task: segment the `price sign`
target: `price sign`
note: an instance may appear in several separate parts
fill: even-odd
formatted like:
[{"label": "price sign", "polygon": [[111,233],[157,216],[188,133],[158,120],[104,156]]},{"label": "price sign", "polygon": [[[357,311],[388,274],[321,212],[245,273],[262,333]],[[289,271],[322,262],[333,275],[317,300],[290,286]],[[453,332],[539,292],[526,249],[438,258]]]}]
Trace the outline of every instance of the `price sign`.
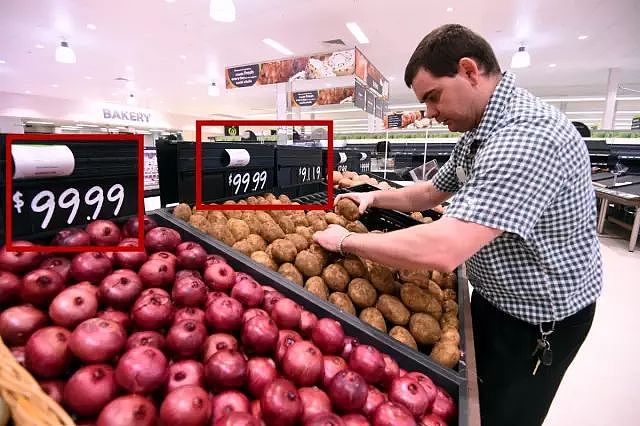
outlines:
[{"label": "price sign", "polygon": [[348,165],[346,164],[341,164],[337,165],[337,171],[341,172],[345,172],[348,171]]},{"label": "price sign", "polygon": [[311,182],[320,181],[323,179],[322,168],[321,166],[301,166],[293,169],[294,175],[292,181],[296,184],[308,183]]},{"label": "price sign", "polygon": [[256,170],[258,171],[234,172],[228,173],[225,178],[226,182],[228,196],[236,196],[256,192],[264,191],[272,187],[273,178],[272,173],[266,170]]},{"label": "price sign", "polygon": [[370,161],[365,161],[367,162],[361,162],[361,172],[369,172],[370,170]]}]

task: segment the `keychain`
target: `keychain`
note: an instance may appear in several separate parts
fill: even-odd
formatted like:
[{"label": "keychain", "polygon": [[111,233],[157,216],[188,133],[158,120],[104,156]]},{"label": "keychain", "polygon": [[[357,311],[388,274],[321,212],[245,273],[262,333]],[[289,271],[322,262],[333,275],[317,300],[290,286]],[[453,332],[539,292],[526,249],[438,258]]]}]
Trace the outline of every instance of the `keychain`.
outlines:
[{"label": "keychain", "polygon": [[539,326],[541,338],[537,339],[537,343],[535,348],[531,356],[537,358],[536,363],[533,370],[532,375],[536,375],[538,369],[541,364],[545,366],[550,366],[552,363],[553,355],[550,342],[548,341],[547,337],[553,333],[555,326],[555,321],[553,321],[551,327],[550,331],[544,331],[541,323]]}]

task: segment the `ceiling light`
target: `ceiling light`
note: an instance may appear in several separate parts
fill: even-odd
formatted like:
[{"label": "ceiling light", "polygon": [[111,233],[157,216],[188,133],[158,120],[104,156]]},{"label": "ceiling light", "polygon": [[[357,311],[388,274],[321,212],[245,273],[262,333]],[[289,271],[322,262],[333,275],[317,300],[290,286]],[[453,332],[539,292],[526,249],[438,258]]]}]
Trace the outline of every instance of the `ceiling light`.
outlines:
[{"label": "ceiling light", "polygon": [[208,95],[211,96],[215,97],[220,95],[220,90],[217,86],[215,82],[213,82],[209,85],[208,90]]},{"label": "ceiling light", "polygon": [[127,98],[127,104],[130,105],[135,105],[137,102],[134,94],[132,92]]},{"label": "ceiling light", "polygon": [[76,56],[73,50],[69,46],[67,41],[62,41],[56,49],[55,56],[56,61],[60,63],[71,64],[76,63]]},{"label": "ceiling light", "polygon": [[181,55],[178,57],[182,60],[186,60],[187,56],[186,58],[186,55]]},{"label": "ceiling light", "polygon": [[88,76],[84,76],[84,79],[89,80],[90,80],[94,77]]},{"label": "ceiling light", "polygon": [[454,8],[453,10],[453,7],[449,7],[445,10],[448,12],[453,12]]},{"label": "ceiling light", "polygon": [[125,65],[125,70],[128,71],[133,71],[133,66],[129,65],[128,65],[126,67]]},{"label": "ceiling light", "polygon": [[195,101],[197,99],[194,95],[193,97],[190,98]]},{"label": "ceiling light", "polygon": [[96,30],[97,28],[95,24],[92,24],[90,23],[86,25],[86,28],[90,30]]},{"label": "ceiling light", "polygon": [[76,126],[81,127],[93,128],[97,128],[101,126],[99,126],[94,124],[80,124],[76,123]]},{"label": "ceiling light", "polygon": [[264,38],[263,42],[281,53],[285,55],[293,55],[293,52],[285,47],[281,44],[274,40],[269,38]]},{"label": "ceiling light", "polygon": [[211,0],[210,3],[210,9],[209,7],[210,17],[214,20],[220,22],[231,22],[235,21],[236,17],[236,9],[233,0]]},{"label": "ceiling light", "polygon": [[40,49],[44,49],[45,47],[45,46],[41,44],[37,44],[36,43],[35,48]]},{"label": "ceiling light", "polygon": [[365,44],[369,43],[369,40],[357,23],[353,22],[348,22],[350,23],[346,23],[347,28],[348,28],[360,44]]},{"label": "ceiling light", "polygon": [[550,68],[554,68],[557,67],[557,64],[553,63],[548,65]]},{"label": "ceiling light", "polygon": [[26,124],[32,124],[47,125],[51,125],[55,124],[53,122],[39,121],[26,121]]},{"label": "ceiling light", "polygon": [[579,37],[578,35],[578,40],[584,40],[588,39],[589,36],[587,35],[580,35]]},{"label": "ceiling light", "polygon": [[33,93],[29,90],[25,90],[24,93],[26,94],[30,94]]},{"label": "ceiling light", "polygon": [[513,55],[511,63],[511,68],[514,69],[525,68],[530,66],[531,60],[529,53],[525,51],[525,46],[520,46],[517,52]]},{"label": "ceiling light", "polygon": [[194,84],[193,81],[187,81],[186,84],[189,85],[193,85]]},{"label": "ceiling light", "polygon": [[173,3],[176,1],[174,0],[164,0],[168,3]]},{"label": "ceiling light", "polygon": [[6,64],[6,61],[1,59],[0,60],[0,64]]},{"label": "ceiling light", "polygon": [[59,84],[55,84],[55,83],[51,85],[51,87],[56,88],[60,87],[59,86]]}]

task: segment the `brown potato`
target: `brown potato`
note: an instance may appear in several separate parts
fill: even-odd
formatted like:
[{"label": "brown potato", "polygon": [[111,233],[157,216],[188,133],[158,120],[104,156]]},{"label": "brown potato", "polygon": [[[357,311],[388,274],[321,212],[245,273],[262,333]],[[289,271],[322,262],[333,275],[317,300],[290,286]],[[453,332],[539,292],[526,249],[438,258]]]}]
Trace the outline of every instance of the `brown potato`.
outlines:
[{"label": "brown potato", "polygon": [[429,281],[429,272],[425,270],[414,270],[400,269],[399,272],[399,276],[401,281],[411,283],[418,284],[420,287],[427,286]]},{"label": "brown potato", "polygon": [[373,263],[369,269],[369,274],[370,280],[373,285],[379,293],[386,294],[394,294],[396,289],[394,283],[393,275],[392,270],[384,266],[377,264]]},{"label": "brown potato", "polygon": [[264,195],[265,199],[271,203],[272,203],[277,200],[277,199],[274,194],[270,193],[265,193]]},{"label": "brown potato", "polygon": [[314,254],[308,250],[303,250],[296,255],[295,262],[295,266],[307,277],[312,277],[321,274],[323,268],[321,261],[318,256]]},{"label": "brown potato", "polygon": [[342,173],[338,171],[333,171],[332,174],[333,182],[336,183],[340,181],[343,177]]},{"label": "brown potato", "polygon": [[448,328],[459,329],[459,321],[457,316],[457,312],[446,312],[440,319],[440,324],[443,329]]},{"label": "brown potato", "polygon": [[384,294],[379,297],[376,305],[377,309],[381,312],[386,320],[396,325],[406,325],[409,321],[411,315],[409,311],[397,297],[385,294]]},{"label": "brown potato", "polygon": [[272,242],[278,239],[284,238],[284,233],[278,224],[271,222],[271,223],[267,222],[261,224],[260,231],[260,235],[268,242]]},{"label": "brown potato", "polygon": [[311,221],[311,228],[316,232],[325,230],[328,226],[327,222],[323,219],[315,219]]},{"label": "brown potato", "polygon": [[411,217],[419,221],[422,221],[423,217],[422,213],[420,212],[412,212],[411,215]]},{"label": "brown potato", "polygon": [[430,355],[431,358],[439,364],[449,368],[453,368],[457,365],[460,360],[461,353],[457,345],[445,342],[441,344],[439,343],[434,346]]},{"label": "brown potato", "polygon": [[210,236],[219,240],[229,246],[233,246],[236,241],[226,224],[218,223],[213,223],[208,227],[207,232]]},{"label": "brown potato", "polygon": [[367,233],[369,229],[367,229],[362,222],[358,221],[348,222],[345,228],[351,232],[360,233]]},{"label": "brown potato", "polygon": [[251,234],[259,234],[260,230],[260,222],[255,215],[245,216],[243,216],[243,220],[248,226]]},{"label": "brown potato", "polygon": [[432,223],[433,221],[434,220],[430,217],[424,217],[422,220],[423,223]]},{"label": "brown potato", "polygon": [[253,233],[248,236],[246,240],[250,244],[252,248],[252,252],[255,251],[263,251],[265,250],[267,246],[266,242],[260,235],[254,234]]},{"label": "brown potato", "polygon": [[211,224],[217,223],[226,224],[228,220],[227,218],[222,211],[211,211],[207,212],[207,218]]},{"label": "brown potato", "polygon": [[266,223],[273,222],[273,219],[267,212],[263,211],[256,211],[255,213],[256,217],[260,223]]},{"label": "brown potato", "polygon": [[248,205],[248,204],[246,200],[241,200],[243,199],[237,201],[238,206],[239,205]]},{"label": "brown potato", "polygon": [[291,263],[283,263],[278,269],[279,273],[284,276],[291,281],[300,286],[303,286],[304,280],[302,275],[298,269]]},{"label": "brown potato", "polygon": [[347,271],[352,278],[368,278],[368,272],[365,265],[361,262],[359,258],[355,256],[348,256],[341,261],[342,265]]},{"label": "brown potato", "polygon": [[329,224],[336,224],[345,227],[347,223],[346,219],[344,217],[340,216],[335,213],[331,212],[328,212],[325,217],[325,221]]},{"label": "brown potato", "polygon": [[449,273],[445,273],[443,282],[440,286],[444,289],[456,289],[457,287],[457,277],[455,273],[451,272]]},{"label": "brown potato", "polygon": [[368,324],[382,332],[385,333],[387,332],[387,327],[384,318],[381,313],[378,309],[371,307],[362,310],[359,317],[362,321]]},{"label": "brown potato", "polygon": [[403,285],[400,291],[402,301],[411,311],[415,312],[428,313],[438,320],[442,315],[442,308],[439,302],[432,296],[428,292],[423,290],[416,285],[411,283]]},{"label": "brown potato", "polygon": [[296,227],[296,229],[301,226],[304,227],[308,227],[310,224],[306,216],[302,215],[294,215],[291,217],[293,222]]},{"label": "brown potato", "polygon": [[312,253],[316,255],[321,261],[323,269],[329,262],[330,258],[330,254],[326,250],[316,243],[311,243],[308,250]]},{"label": "brown potato", "polygon": [[377,293],[375,289],[368,280],[361,278],[355,278],[348,284],[348,294],[355,306],[361,309],[371,307],[375,305],[377,298]]},{"label": "brown potato", "polygon": [[197,214],[199,215],[193,215],[189,217],[188,221],[192,226],[201,231],[206,233],[207,229],[210,225],[209,221],[202,215]]},{"label": "brown potato", "polygon": [[312,241],[314,231],[311,228],[303,226],[297,226],[295,232],[300,235],[306,238],[308,242]]},{"label": "brown potato", "polygon": [[328,300],[335,305],[341,310],[355,316],[356,312],[355,308],[352,302],[349,298],[347,294],[340,292],[335,292],[330,295]]},{"label": "brown potato", "polygon": [[284,232],[285,234],[294,233],[296,228],[296,227],[293,221],[290,217],[285,216],[281,216],[277,221],[281,228]]},{"label": "brown potato", "polygon": [[444,342],[450,343],[456,346],[456,347],[459,346],[460,342],[460,335],[458,329],[448,328],[447,329],[443,329],[441,338],[439,342],[440,343],[446,343]]},{"label": "brown potato", "polygon": [[253,248],[252,244],[245,239],[244,240],[238,241],[232,246],[232,248],[248,256],[250,256],[255,250]]},{"label": "brown potato", "polygon": [[240,219],[231,218],[227,223],[227,225],[236,240],[239,241],[247,238],[250,233],[250,229],[246,222]]},{"label": "brown potato", "polygon": [[305,284],[305,288],[310,292],[320,298],[324,300],[328,300],[329,292],[328,288],[321,277],[317,276],[312,277],[308,278]]},{"label": "brown potato", "polygon": [[[426,289],[429,293],[430,294],[437,299],[440,304],[444,301],[444,294],[441,288],[433,281],[429,280],[429,282],[426,288]],[[425,288],[421,286],[421,288],[423,288],[424,289]]]},{"label": "brown potato", "polygon": [[251,196],[246,199],[247,203],[247,204],[252,205],[256,205],[258,202],[257,198],[255,196]]},{"label": "brown potato", "polygon": [[431,280],[432,280],[442,288],[444,289],[445,278],[444,274],[436,270],[435,270],[431,272]]},{"label": "brown potato", "polygon": [[458,305],[456,301],[452,300],[446,300],[442,302],[442,307],[445,313],[451,312],[455,313],[456,317],[458,314]]},{"label": "brown potato", "polygon": [[444,289],[443,292],[444,300],[450,300],[457,301],[457,293],[454,291],[456,290],[448,289]]},{"label": "brown potato", "polygon": [[416,313],[411,316],[409,323],[409,329],[414,338],[419,344],[428,345],[434,344],[440,340],[442,332],[438,321],[431,315],[423,313]]},{"label": "brown potato", "polygon": [[[223,213],[228,219],[233,219],[231,218],[237,219],[241,219],[242,215],[242,212],[238,210],[224,210]],[[228,200],[223,203],[225,205],[234,205],[238,204],[234,201],[232,200]]]},{"label": "brown potato", "polygon": [[319,218],[324,220],[326,214],[327,213],[321,210],[312,210],[308,212],[307,211],[306,215],[309,221],[313,220],[315,218]]},{"label": "brown potato", "polygon": [[263,251],[256,251],[251,254],[251,258],[255,261],[276,272],[278,268],[274,261],[273,261],[271,257],[269,257],[267,253]]},{"label": "brown potato", "polygon": [[390,330],[389,335],[393,338],[417,351],[417,344],[415,340],[411,334],[406,328],[399,326],[395,326]]},{"label": "brown potato", "polygon": [[325,282],[329,288],[333,291],[345,292],[349,283],[350,279],[349,275],[345,268],[339,264],[331,264],[323,269],[322,273],[322,277]]},{"label": "brown potato", "polygon": [[291,202],[290,198],[286,195],[285,194],[281,194],[278,198],[278,200],[284,204],[290,204]]},{"label": "brown potato", "polygon": [[174,208],[173,213],[176,217],[184,221],[189,221],[189,219],[192,214],[191,208],[187,204],[183,203],[181,203]]},{"label": "brown potato", "polygon": [[266,252],[269,257],[273,260],[273,245],[271,244],[269,244],[264,251]]},{"label": "brown potato", "polygon": [[278,263],[293,262],[297,254],[297,250],[294,243],[286,239],[283,238],[275,240],[272,244],[272,256],[274,260]]},{"label": "brown potato", "polygon": [[358,177],[358,174],[355,172],[351,171],[346,171],[342,173],[345,178],[351,179],[355,179],[354,180]]},{"label": "brown potato", "polygon": [[296,233],[285,234],[285,239],[289,240],[290,241],[295,245],[297,251],[300,251],[305,250],[309,247],[309,243],[305,237]]},{"label": "brown potato", "polygon": [[353,200],[346,198],[342,198],[336,204],[335,209],[336,213],[342,216],[349,221],[354,221],[359,219],[360,215],[357,204]]}]

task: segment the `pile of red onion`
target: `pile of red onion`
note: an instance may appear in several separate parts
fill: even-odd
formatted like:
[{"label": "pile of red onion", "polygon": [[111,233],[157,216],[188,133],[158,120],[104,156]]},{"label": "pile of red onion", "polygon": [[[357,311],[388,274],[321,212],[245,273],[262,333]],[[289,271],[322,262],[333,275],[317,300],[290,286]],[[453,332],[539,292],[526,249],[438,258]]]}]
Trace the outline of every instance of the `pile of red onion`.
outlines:
[{"label": "pile of red onion", "polygon": [[[392,358],[345,334],[339,322],[329,318],[320,319],[274,289],[260,284],[246,273],[236,273],[221,256],[209,255],[198,242],[184,241],[176,230],[157,226],[153,220],[145,216],[145,251],[109,253],[91,252],[51,256],[31,252],[15,253],[0,250],[0,335],[15,356],[41,384],[44,390],[78,420],[78,424],[105,426],[130,424],[141,425],[219,426],[228,425],[394,425],[443,425],[456,420],[456,405],[450,396],[420,372],[404,372]],[[90,223],[86,229],[66,229],[53,238],[56,245],[136,246],[138,222],[132,218],[122,229],[112,222],[103,220]]]}]

